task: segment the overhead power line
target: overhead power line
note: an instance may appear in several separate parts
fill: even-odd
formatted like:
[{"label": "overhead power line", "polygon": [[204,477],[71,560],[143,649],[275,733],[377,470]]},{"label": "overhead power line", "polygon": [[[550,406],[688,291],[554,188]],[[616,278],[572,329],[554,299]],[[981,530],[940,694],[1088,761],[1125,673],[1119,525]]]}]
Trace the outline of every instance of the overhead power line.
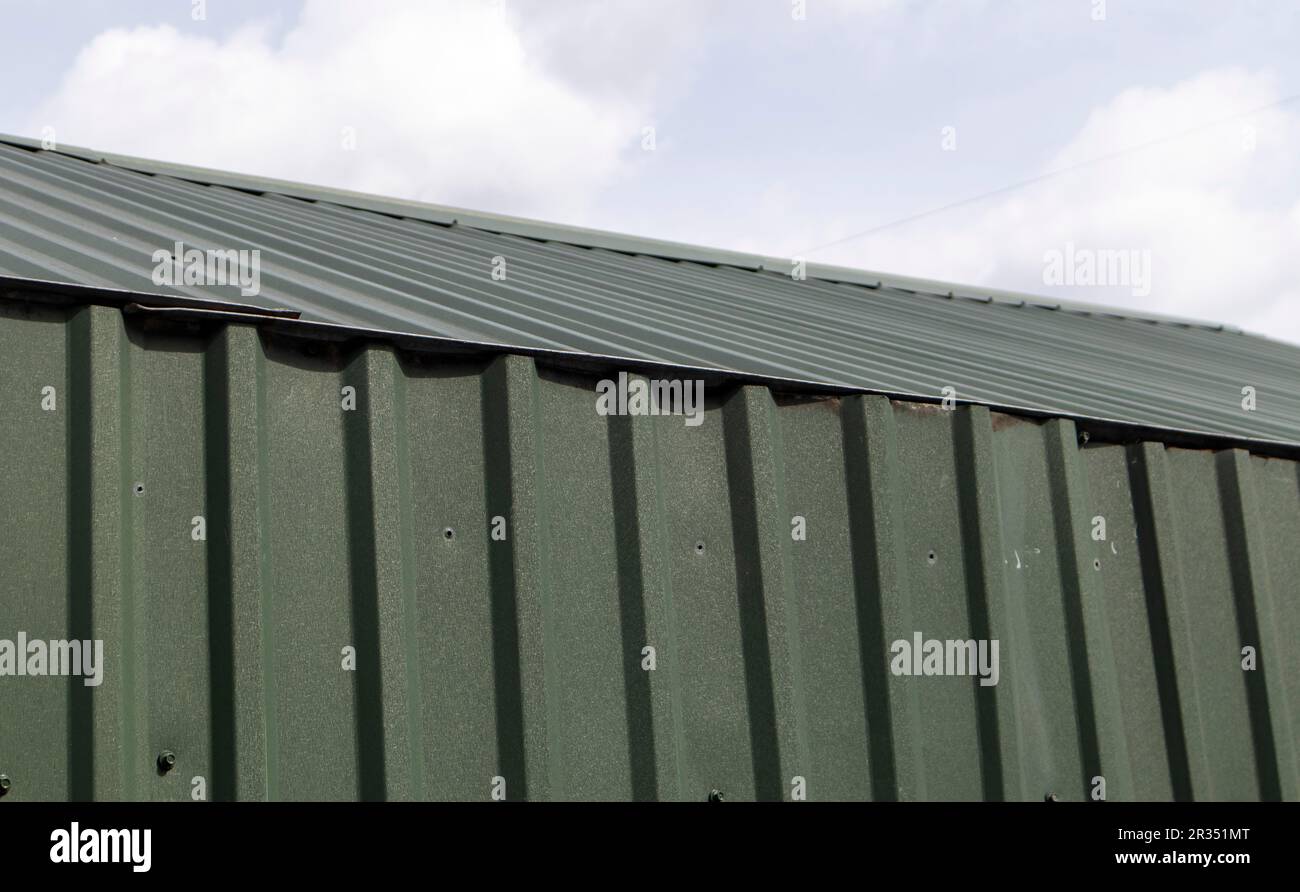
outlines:
[{"label": "overhead power line", "polygon": [[798,256],[802,256],[862,238],[993,197],[1011,192],[1087,167],[1099,164],[1187,137],[1217,126],[1254,115],[1300,100],[1300,94],[1296,94],[1259,107],[1195,126],[1186,130],[1060,168],[986,192],[914,214],[842,237],[798,252]]}]

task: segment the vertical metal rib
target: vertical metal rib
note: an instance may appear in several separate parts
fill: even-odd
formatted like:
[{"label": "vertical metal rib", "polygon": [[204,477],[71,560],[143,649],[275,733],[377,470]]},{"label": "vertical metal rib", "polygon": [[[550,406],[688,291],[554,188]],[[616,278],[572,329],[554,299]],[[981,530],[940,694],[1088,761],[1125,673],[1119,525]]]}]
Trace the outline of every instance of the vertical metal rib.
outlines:
[{"label": "vertical metal rib", "polygon": [[888,672],[888,656],[884,627],[884,600],[886,590],[898,586],[898,564],[894,531],[890,518],[890,499],[894,496],[893,475],[897,458],[892,406],[884,397],[846,397],[841,405],[846,479],[848,487],[853,584],[856,609],[865,712],[870,752],[872,798],[876,800],[896,800],[900,794],[895,744],[896,735]]},{"label": "vertical metal rib", "polygon": [[737,605],[739,613],[755,795],[757,799],[780,800],[782,792],[780,742],[777,731],[777,719],[768,628],[769,621],[762,568],[754,559],[760,555],[762,547],[756,503],[756,486],[746,392],[742,389],[731,396],[723,410],[725,431],[726,471],[731,502],[733,545],[736,562]]},{"label": "vertical metal rib", "polygon": [[372,435],[369,412],[366,408],[369,378],[365,352],[354,358],[342,375],[344,384],[356,388],[358,411],[344,412],[345,475],[353,645],[356,649],[356,670],[353,675],[356,709],[357,772],[360,798],[364,800],[383,800],[386,795],[385,739],[387,730],[383,720],[381,647],[379,624],[378,559],[375,525]]},{"label": "vertical metal rib", "polygon": [[647,644],[646,589],[642,566],[642,548],[636,459],[633,441],[633,419],[628,416],[609,416],[608,436],[615,533],[621,644],[631,792],[634,801],[648,801],[658,798],[654,714],[651,696],[651,673],[641,668],[641,650]]},{"label": "vertical metal rib", "polygon": [[[971,632],[974,639],[1009,641],[1019,638],[1011,628],[1006,602],[1000,508],[994,454],[994,436],[988,408],[972,406],[959,409],[954,418],[956,469]],[[1006,671],[998,686],[983,687],[974,679],[984,798],[988,800],[1021,800],[1025,795],[1018,757],[1019,739],[1019,717],[1016,698],[1018,680],[1013,671]],[[1013,666],[1016,649],[1000,649],[1003,657]]]},{"label": "vertical metal rib", "polygon": [[1119,698],[1119,685],[1099,577],[1087,560],[1087,486],[1073,422],[1054,420],[1043,426],[1055,507],[1054,512],[1062,594],[1064,601],[1069,656],[1082,767],[1081,788],[1084,795],[1090,795],[1095,777],[1105,778],[1109,795],[1116,799],[1132,795],[1132,773]]},{"label": "vertical metal rib", "polygon": [[130,412],[127,350],[121,316],[116,310],[90,306],[79,311],[69,323],[69,475],[68,536],[69,618],[72,638],[104,640],[105,680],[99,688],[86,688],[79,679],[72,679],[69,703],[70,799],[114,799],[134,795],[126,780],[138,770],[133,727],[135,716],[133,673],[135,668],[134,622],[130,610],[130,558],[123,541],[132,524],[123,500],[123,469],[129,465],[125,428]]},{"label": "vertical metal rib", "polygon": [[1290,734],[1289,706],[1282,685],[1282,668],[1275,622],[1261,624],[1261,616],[1273,620],[1273,595],[1267,564],[1256,526],[1257,501],[1249,455],[1240,449],[1219,453],[1216,462],[1220,493],[1227,532],[1234,602],[1241,645],[1255,647],[1257,662],[1255,670],[1244,670],[1260,797],[1268,800],[1297,797],[1295,743]]}]

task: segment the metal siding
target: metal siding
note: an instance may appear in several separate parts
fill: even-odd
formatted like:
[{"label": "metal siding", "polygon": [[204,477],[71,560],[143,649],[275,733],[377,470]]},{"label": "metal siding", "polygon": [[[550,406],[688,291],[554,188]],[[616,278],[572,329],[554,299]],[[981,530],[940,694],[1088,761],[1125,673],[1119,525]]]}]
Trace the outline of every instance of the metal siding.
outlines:
[{"label": "metal siding", "polygon": [[[0,448],[0,636],[104,638],[108,667],[101,688],[51,678],[0,678],[0,770],[15,781],[8,799],[183,799],[199,774],[217,799],[487,799],[492,776],[506,776],[510,799],[702,799],[715,788],[731,799],[788,798],[793,776],[806,777],[810,799],[1085,799],[1092,776],[1105,775],[1110,799],[1296,799],[1300,609],[1293,590],[1300,533],[1300,465],[1284,459],[1141,444],[1079,446],[1070,420],[1035,422],[973,406],[952,411],[873,396],[809,398],[749,385],[712,388],[703,426],[688,428],[680,417],[601,417],[594,411],[594,378],[516,355],[480,361],[262,335],[254,326],[162,327],[129,322],[116,308],[3,304],[0,320]],[[997,638],[1001,643],[1001,683],[984,689],[968,678],[891,675],[889,642],[918,632],[934,638]],[[153,762],[163,748],[178,753],[178,770],[160,777]],[[1241,671],[1242,643],[1259,647],[1260,670]],[[358,647],[358,672],[341,671],[341,647]],[[44,385],[58,387],[57,412],[39,408]],[[658,670],[641,671],[641,647],[657,647]],[[357,411],[341,411],[341,387],[357,387]],[[489,539],[492,516],[507,518],[508,540]],[[807,517],[809,540],[791,540],[794,514]],[[191,517],[206,518],[207,541],[191,540]],[[1091,539],[1094,515],[1107,518],[1107,541]]]},{"label": "metal siding", "polygon": [[[415,220],[416,207],[359,202],[389,213],[275,193],[285,185],[261,181],[262,194],[168,176],[164,167],[155,175],[75,157],[0,144],[0,274],[152,292],[153,252],[182,239],[188,247],[261,250],[263,264],[260,296],[244,298],[234,286],[179,286],[172,293],[298,309],[304,318],[396,332],[430,334],[523,347],[569,349],[931,397],[950,385],[963,400],[1182,430],[1300,442],[1300,348],[1202,325],[1152,321],[1026,296],[862,273],[847,285],[832,271],[794,282],[783,265],[768,263],[762,271],[728,253],[685,252],[693,261],[654,256],[665,244],[626,237],[580,241],[582,232],[438,212]],[[1258,409],[1243,412],[1241,388],[1257,388]],[[491,279],[493,256],[507,259],[507,280]],[[260,182],[233,179],[251,190]],[[360,200],[338,193],[337,202]]]}]

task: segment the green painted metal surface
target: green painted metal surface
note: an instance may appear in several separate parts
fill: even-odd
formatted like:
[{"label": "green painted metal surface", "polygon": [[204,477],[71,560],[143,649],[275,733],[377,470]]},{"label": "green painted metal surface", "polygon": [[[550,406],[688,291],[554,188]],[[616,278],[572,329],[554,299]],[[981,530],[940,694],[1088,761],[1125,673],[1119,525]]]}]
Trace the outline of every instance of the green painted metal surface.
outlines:
[{"label": "green painted metal surface", "polygon": [[[1201,323],[1155,318],[1062,300],[856,270],[808,266],[806,280],[793,279],[791,258],[766,258],[69,149],[49,153],[24,140],[0,137],[0,275],[292,308],[306,319],[390,332],[433,335],[512,346],[630,357],[934,399],[950,386],[963,401],[1300,445],[1300,347]],[[260,294],[248,297],[229,284],[155,285],[155,254],[181,240],[188,248],[261,251]],[[1255,409],[1243,410],[1243,387],[1256,390]]]},{"label": "green painted metal surface", "polygon": [[[604,417],[595,412],[595,377],[516,354],[474,359],[272,335],[252,324],[156,325],[105,307],[3,303],[0,321],[0,638],[102,638],[106,651],[105,681],[0,676],[0,770],[13,780],[10,799],[187,799],[198,776],[215,799],[489,799],[499,777],[509,799],[703,799],[715,788],[732,800],[787,799],[801,777],[809,799],[1085,799],[1102,775],[1110,799],[1296,799],[1300,724],[1300,464],[1284,459],[1166,447],[1158,442],[1080,447],[1073,424],[856,396],[817,398],[751,386],[711,386],[698,428],[677,417]],[[924,637],[1000,641],[1000,682],[985,688],[968,676],[907,677],[890,672],[892,641]],[[155,758],[166,749],[177,754],[176,770],[160,775]],[[1257,648],[1258,669],[1242,671],[1242,646]],[[342,648],[356,647],[356,671],[344,671]],[[792,537],[794,516],[806,518],[807,540]],[[356,410],[343,409],[344,387],[356,387]],[[644,646],[655,647],[656,668],[642,669]],[[56,408],[42,408],[45,386],[56,388]],[[505,519],[506,539],[490,536],[496,516]],[[204,517],[207,538],[195,540],[193,518]]]}]

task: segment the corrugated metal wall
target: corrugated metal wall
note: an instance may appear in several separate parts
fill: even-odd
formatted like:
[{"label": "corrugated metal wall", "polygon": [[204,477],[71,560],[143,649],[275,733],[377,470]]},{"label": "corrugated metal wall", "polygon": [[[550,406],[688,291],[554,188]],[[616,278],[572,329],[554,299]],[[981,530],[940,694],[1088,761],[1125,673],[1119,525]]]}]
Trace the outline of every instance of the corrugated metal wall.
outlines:
[{"label": "corrugated metal wall", "polygon": [[[1110,799],[1296,799],[1300,726],[1300,465],[1281,459],[1136,445],[1079,445],[1071,421],[1035,423],[967,406],[952,412],[878,397],[795,398],[752,386],[711,389],[705,423],[689,428],[680,417],[605,418],[595,413],[594,379],[513,355],[476,362],[269,338],[250,325],[146,331],[113,308],[2,305],[0,322],[0,637],[104,638],[107,678],[94,690],[66,679],[0,677],[0,770],[12,779],[11,799],[182,799],[201,775],[212,799],[487,799],[499,775],[510,799],[703,799],[715,788],[731,800],[788,798],[796,775],[820,799],[1082,799],[1100,774]],[[981,688],[972,678],[892,676],[889,643],[919,633],[936,638],[998,638],[1001,683]],[[177,753],[177,770],[160,776],[154,761],[163,749]],[[1242,671],[1242,646],[1258,647],[1259,669]],[[807,518],[807,541],[791,538],[792,516]],[[341,410],[342,387],[357,388],[357,410]],[[357,671],[342,671],[342,647],[356,647]],[[507,539],[489,537],[494,515],[506,518]],[[642,670],[644,645],[656,647],[657,669]],[[1093,540],[1094,516],[1106,518],[1106,541]],[[59,394],[53,412],[40,405],[48,384]],[[206,542],[192,538],[194,517],[206,520]]]}]

